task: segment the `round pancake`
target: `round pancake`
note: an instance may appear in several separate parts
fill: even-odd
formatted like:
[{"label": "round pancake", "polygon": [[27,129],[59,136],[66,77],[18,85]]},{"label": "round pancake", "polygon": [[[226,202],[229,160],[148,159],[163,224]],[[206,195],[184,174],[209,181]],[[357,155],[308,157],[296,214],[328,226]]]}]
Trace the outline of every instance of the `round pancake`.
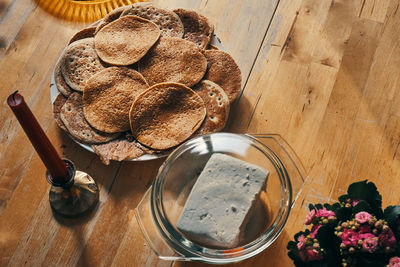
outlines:
[{"label": "round pancake", "polygon": [[149,3],[136,3],[130,6],[123,12],[121,16],[134,15],[151,21],[155,23],[160,28],[162,37],[175,37],[182,38],[184,33],[184,27],[179,17],[175,13],[168,10],[162,9],[155,6]]},{"label": "round pancake", "polygon": [[83,115],[82,101],[82,97],[80,93],[75,92],[69,96],[65,103],[61,108],[60,117],[65,126],[70,134],[79,141],[87,143],[102,143],[107,142],[118,137],[119,134],[110,134],[98,131],[90,126],[87,122]]},{"label": "round pancake", "polygon": [[119,138],[103,144],[92,145],[92,148],[97,155],[99,155],[100,159],[105,164],[109,166],[110,160],[120,161],[133,159],[145,154],[145,152],[142,145],[135,141],[130,141],[123,137]]},{"label": "round pancake", "polygon": [[110,67],[98,73],[88,80],[83,93],[83,106],[84,116],[91,126],[101,131],[111,133],[128,131],[130,129],[129,120],[129,111],[132,104],[138,95],[149,87],[146,81],[142,75],[136,71],[125,67]]},{"label": "round pancake", "polygon": [[78,40],[94,37],[95,32],[96,28],[96,27],[92,26],[94,27],[90,27],[83,29],[75,34],[70,40],[69,43],[70,44]]},{"label": "round pancake", "polygon": [[114,9],[105,16],[97,26],[95,30],[95,34],[101,29],[108,24],[113,21],[119,18],[121,15],[129,6],[122,6]]},{"label": "round pancake", "polygon": [[54,74],[55,84],[59,92],[65,96],[66,97],[68,97],[73,91],[67,83],[66,83],[61,71],[61,65],[63,57],[60,57],[56,64],[54,71]]},{"label": "round pancake", "polygon": [[214,29],[214,27],[205,16],[201,15],[194,11],[180,8],[173,11],[179,16],[183,24],[184,28],[184,34],[183,38],[187,40],[191,41],[197,44],[200,48],[205,49],[209,43],[211,39]]},{"label": "round pancake", "polygon": [[204,78],[213,82],[214,82],[222,87],[228,96],[231,104],[236,98],[239,94],[241,90],[241,72],[239,68],[232,57],[227,53],[223,51],[219,50],[205,50],[204,53],[207,59],[208,63],[208,70]]},{"label": "round pancake", "polygon": [[206,113],[204,102],[199,95],[189,88],[181,84],[175,83],[161,83],[153,86],[139,95],[133,104],[129,113],[129,117],[132,134],[139,142],[151,148],[163,150],[173,147],[181,143],[191,136],[200,126],[205,117]]},{"label": "round pancake", "polygon": [[67,99],[62,93],[58,94],[53,103],[53,116],[58,126],[63,130],[67,132],[69,132],[68,131],[61,119],[60,116],[61,109],[67,100]]},{"label": "round pancake", "polygon": [[205,120],[196,133],[202,135],[215,132],[222,130],[225,126],[229,116],[230,104],[228,97],[222,88],[218,85],[212,82],[207,80],[202,80],[193,90],[200,95],[204,102],[206,107],[207,113]]},{"label": "round pancake", "polygon": [[82,92],[86,82],[92,75],[105,68],[98,57],[94,48],[94,38],[86,38],[74,42],[67,47],[64,53],[61,64],[61,68],[62,74],[67,84],[74,90]]},{"label": "round pancake", "polygon": [[114,65],[119,65],[124,66],[133,64],[142,58],[158,39],[160,35],[160,31],[157,25],[147,20],[134,16],[124,16],[103,27],[95,36],[95,45],[98,56],[107,63]]},{"label": "round pancake", "polygon": [[207,68],[207,61],[205,57],[194,43],[179,38],[169,37],[161,37],[155,46],[153,46],[143,59],[138,64],[139,72],[141,72],[151,86],[152,85],[163,82],[174,82],[181,83],[189,87],[199,82],[204,75]]}]

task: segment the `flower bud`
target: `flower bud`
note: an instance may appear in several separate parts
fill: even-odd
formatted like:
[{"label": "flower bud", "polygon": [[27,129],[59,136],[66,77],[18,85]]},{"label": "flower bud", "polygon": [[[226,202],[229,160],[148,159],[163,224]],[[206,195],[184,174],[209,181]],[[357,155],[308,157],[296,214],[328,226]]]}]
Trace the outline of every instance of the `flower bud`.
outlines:
[{"label": "flower bud", "polygon": [[357,244],[360,246],[364,245],[363,244],[363,240],[358,240]]},{"label": "flower bud", "polygon": [[352,230],[356,230],[357,229],[356,226],[352,226],[351,228]]},{"label": "flower bud", "polygon": [[385,252],[389,252],[393,249],[392,248],[388,246],[384,248]]},{"label": "flower bud", "polygon": [[322,222],[324,224],[328,224],[329,220],[328,222],[328,219],[323,219]]},{"label": "flower bud", "polygon": [[313,239],[314,244],[315,243],[318,243],[318,239]]},{"label": "flower bud", "polygon": [[340,248],[344,249],[345,247],[346,249],[346,245],[343,243],[341,243],[340,246]]},{"label": "flower bud", "polygon": [[320,247],[319,243],[314,243],[313,246],[314,250],[315,249],[321,248]]},{"label": "flower bud", "polygon": [[355,223],[355,225],[357,228],[361,226],[360,225],[359,223]]},{"label": "flower bud", "polygon": [[345,206],[345,208],[351,208],[351,204],[350,203],[346,203]]},{"label": "flower bud", "polygon": [[335,216],[332,216],[328,217],[328,219],[329,222],[333,222],[337,219],[336,218]]},{"label": "flower bud", "polygon": [[375,236],[376,235],[378,234],[378,230],[377,229],[373,229],[372,232]]},{"label": "flower bud", "polygon": [[375,228],[379,229],[383,228],[381,227],[383,226],[381,221],[377,221],[377,223],[376,221],[374,225],[375,227]]},{"label": "flower bud", "polygon": [[355,252],[355,248],[354,247],[350,247],[349,249],[349,253],[354,253]]},{"label": "flower bud", "polygon": [[388,225],[384,225],[382,228],[383,233],[384,232],[387,232],[389,230],[389,226]]},{"label": "flower bud", "polygon": [[348,227],[348,223],[346,222],[344,222],[340,225],[344,228],[347,228]]},{"label": "flower bud", "polygon": [[340,231],[341,230],[341,226],[339,226],[335,227],[336,232],[337,231]]}]

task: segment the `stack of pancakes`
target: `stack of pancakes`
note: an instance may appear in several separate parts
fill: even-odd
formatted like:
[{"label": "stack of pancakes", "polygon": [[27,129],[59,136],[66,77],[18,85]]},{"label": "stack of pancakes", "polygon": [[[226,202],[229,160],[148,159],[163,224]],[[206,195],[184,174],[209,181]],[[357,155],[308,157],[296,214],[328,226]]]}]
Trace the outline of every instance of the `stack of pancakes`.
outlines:
[{"label": "stack of pancakes", "polygon": [[90,144],[106,165],[111,160],[125,160],[137,158],[145,154],[162,153],[175,147],[194,135],[201,135],[222,130],[225,126],[229,115],[230,104],[238,97],[241,87],[241,73],[236,63],[230,55],[211,46],[210,42],[214,29],[206,17],[191,10],[179,9],[173,11],[165,10],[148,3],[140,3],[115,9],[96,25],[82,30],[73,36],[56,65],[54,73],[56,85],[60,93],[53,102],[53,112],[58,125],[75,139],[83,143]]}]

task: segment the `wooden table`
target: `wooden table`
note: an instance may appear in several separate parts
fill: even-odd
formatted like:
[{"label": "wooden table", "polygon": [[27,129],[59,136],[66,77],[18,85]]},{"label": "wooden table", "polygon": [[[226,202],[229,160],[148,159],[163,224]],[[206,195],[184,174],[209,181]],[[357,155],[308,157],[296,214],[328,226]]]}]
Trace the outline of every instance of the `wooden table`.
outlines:
[{"label": "wooden table", "polygon": [[[303,192],[292,211],[284,231],[272,246],[257,256],[236,266],[290,266],[291,262],[287,255],[286,244],[303,225],[308,203],[332,201],[345,192],[349,183],[367,178],[375,183],[383,196],[383,205],[398,204],[400,179],[399,145],[400,139],[400,0],[244,0],[232,1],[160,0],[160,5],[172,7],[190,7],[207,15],[216,26],[216,32],[241,67],[243,77],[244,91],[239,103],[233,108],[231,132],[280,133],[297,152],[307,171],[308,177]],[[0,0],[0,94],[3,99],[0,118],[0,265],[23,266],[111,266],[203,266],[199,263],[173,263],[159,260],[145,243],[134,217],[134,209],[154,178],[163,159],[145,162],[114,162],[108,166],[103,165],[96,156],[80,147],[57,128],[52,116],[49,94],[50,75],[57,58],[75,31],[84,26],[61,21],[45,13],[31,0]],[[76,163],[77,167],[93,175],[101,187],[99,208],[91,216],[79,219],[54,218],[48,202],[49,185],[44,178],[45,168],[6,104],[6,97],[15,90],[20,90],[59,152]]]}]

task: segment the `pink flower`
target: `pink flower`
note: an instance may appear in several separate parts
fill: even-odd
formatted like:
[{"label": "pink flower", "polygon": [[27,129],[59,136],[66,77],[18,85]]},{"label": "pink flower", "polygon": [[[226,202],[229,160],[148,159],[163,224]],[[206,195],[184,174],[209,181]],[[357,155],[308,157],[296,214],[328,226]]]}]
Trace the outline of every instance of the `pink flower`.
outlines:
[{"label": "pink flower", "polygon": [[304,249],[305,248],[307,239],[306,238],[304,235],[302,235],[297,238],[298,244],[297,242],[297,247],[299,251]]},{"label": "pink flower", "polygon": [[315,209],[312,209],[306,217],[305,225],[307,225],[311,224],[313,219],[314,219],[316,213]]},{"label": "pink flower", "polygon": [[359,235],[360,237],[360,239],[364,239],[376,237],[372,234],[370,233],[364,233]]},{"label": "pink flower", "polygon": [[351,202],[351,204],[353,207],[357,205],[359,201],[358,199],[352,199]]},{"label": "pink flower", "polygon": [[316,217],[325,217],[327,218],[331,216],[335,216],[335,213],[333,211],[329,210],[328,210],[325,208],[318,210],[316,215],[318,216]]},{"label": "pink flower", "polygon": [[369,233],[371,232],[371,228],[370,225],[366,224],[362,225],[360,225],[359,228],[359,232],[360,234]]},{"label": "pink flower", "polygon": [[342,243],[343,243],[347,246],[356,246],[358,242],[359,239],[360,241],[360,237],[358,233],[353,231],[352,229],[344,229],[342,235],[339,237],[342,239]]},{"label": "pink flower", "polygon": [[359,223],[361,224],[366,223],[372,218],[372,215],[367,212],[357,212],[359,213],[355,214],[355,220]]},{"label": "pink flower", "polygon": [[322,257],[317,250],[311,248],[307,248],[305,252],[307,257],[307,261],[312,261],[321,260],[322,258]]},{"label": "pink flower", "polygon": [[393,233],[391,229],[389,229],[385,232],[382,232],[379,236],[379,240],[382,245],[382,246],[387,247],[394,247],[396,244],[396,240]]},{"label": "pink flower", "polygon": [[394,257],[390,258],[389,262],[389,266],[392,267],[400,267],[400,258],[398,257]]},{"label": "pink flower", "polygon": [[318,251],[310,247],[307,248],[307,249],[300,251],[299,250],[299,255],[302,261],[305,262],[321,260],[322,259],[322,255],[320,255]]},{"label": "pink flower", "polygon": [[364,250],[370,253],[372,253],[376,251],[378,247],[378,242],[376,237],[366,237],[368,238],[364,239],[363,246],[362,244],[363,250]]},{"label": "pink flower", "polygon": [[313,225],[312,229],[311,230],[310,236],[311,238],[315,238],[316,235],[318,231],[321,226],[322,225]]}]

